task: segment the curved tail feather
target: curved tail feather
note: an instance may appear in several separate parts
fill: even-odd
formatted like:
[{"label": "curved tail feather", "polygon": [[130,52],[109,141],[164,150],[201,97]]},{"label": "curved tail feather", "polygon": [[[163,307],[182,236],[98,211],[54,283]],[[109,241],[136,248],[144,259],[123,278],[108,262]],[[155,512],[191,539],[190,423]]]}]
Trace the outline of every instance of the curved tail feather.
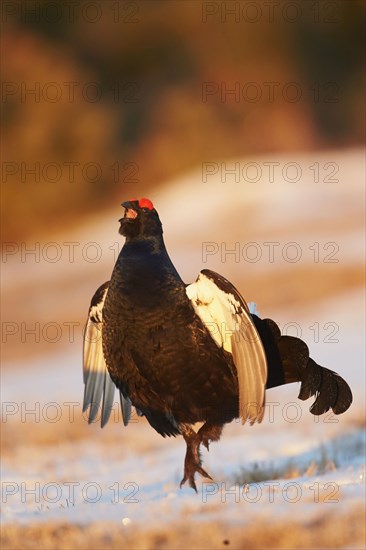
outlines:
[{"label": "curved tail feather", "polygon": [[320,415],[332,409],[335,415],[341,414],[347,410],[352,402],[352,393],[347,383],[336,373],[326,368],[316,364],[315,361],[310,358],[304,373],[299,395],[298,397],[303,400],[315,395],[316,399],[309,411],[315,415]]},{"label": "curved tail feather", "polygon": [[320,415],[332,409],[335,415],[344,413],[350,406],[352,402],[352,393],[350,387],[339,374],[317,364],[309,355],[309,350],[307,344],[298,338],[281,334],[278,325],[271,319],[259,319],[256,315],[252,315],[253,319],[265,348],[268,365],[268,372],[267,389],[276,386],[298,381],[301,385],[298,398],[302,400],[315,396],[315,400],[310,408],[310,412],[315,415]]},{"label": "curved tail feather", "polygon": [[343,413],[349,408],[352,403],[353,398],[352,393],[350,388],[343,378],[336,373],[333,373],[338,387],[338,395],[337,400],[335,404],[332,408],[334,414],[338,415]]}]

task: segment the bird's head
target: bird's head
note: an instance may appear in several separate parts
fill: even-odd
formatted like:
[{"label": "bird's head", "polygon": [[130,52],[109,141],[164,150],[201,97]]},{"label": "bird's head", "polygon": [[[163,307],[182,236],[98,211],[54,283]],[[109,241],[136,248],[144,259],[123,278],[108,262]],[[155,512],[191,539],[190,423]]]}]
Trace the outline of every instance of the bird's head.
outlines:
[{"label": "bird's head", "polygon": [[124,217],[119,220],[120,224],[119,234],[131,239],[162,235],[162,226],[158,214],[150,200],[146,198],[142,198],[140,199],[133,199],[123,202],[122,205],[125,209]]}]

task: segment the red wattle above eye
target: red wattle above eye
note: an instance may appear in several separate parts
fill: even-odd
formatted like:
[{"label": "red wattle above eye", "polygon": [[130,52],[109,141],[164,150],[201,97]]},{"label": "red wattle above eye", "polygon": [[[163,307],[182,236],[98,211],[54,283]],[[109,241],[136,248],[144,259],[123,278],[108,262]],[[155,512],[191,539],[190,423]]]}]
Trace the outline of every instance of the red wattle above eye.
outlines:
[{"label": "red wattle above eye", "polygon": [[141,198],[138,203],[141,209],[142,208],[146,208],[150,210],[153,210],[154,208],[153,204],[149,199],[145,198]]}]

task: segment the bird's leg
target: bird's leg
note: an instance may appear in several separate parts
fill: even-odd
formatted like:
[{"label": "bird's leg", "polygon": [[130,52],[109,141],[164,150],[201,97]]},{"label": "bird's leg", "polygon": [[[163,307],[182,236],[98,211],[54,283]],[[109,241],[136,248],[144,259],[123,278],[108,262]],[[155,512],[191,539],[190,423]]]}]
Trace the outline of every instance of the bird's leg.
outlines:
[{"label": "bird's leg", "polygon": [[186,424],[180,424],[179,428],[186,442],[187,448],[184,465],[184,476],[180,484],[180,488],[188,480],[190,487],[193,488],[197,493],[197,488],[194,480],[194,476],[196,472],[205,477],[212,480],[211,476],[201,467],[201,460],[199,452],[199,447],[201,440],[198,434],[191,427]]},{"label": "bird's leg", "polygon": [[213,441],[218,441],[221,436],[223,428],[223,424],[211,424],[207,422],[199,429],[197,435],[199,438],[200,443],[202,443],[209,451],[209,443]]}]

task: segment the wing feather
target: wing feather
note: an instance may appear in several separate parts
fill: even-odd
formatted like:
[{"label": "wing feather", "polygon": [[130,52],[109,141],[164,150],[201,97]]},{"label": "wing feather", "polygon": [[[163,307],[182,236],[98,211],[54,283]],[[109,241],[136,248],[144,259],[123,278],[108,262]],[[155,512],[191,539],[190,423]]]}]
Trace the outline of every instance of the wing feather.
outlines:
[{"label": "wing feather", "polygon": [[113,401],[115,390],[115,386],[108,372],[104,377],[104,387],[102,407],[101,422],[102,429],[107,423],[110,417],[111,412],[113,407]]},{"label": "wing feather", "polygon": [[202,270],[195,283],[187,286],[186,291],[197,314],[205,325],[216,344],[231,354],[237,371],[239,388],[239,414],[243,424],[248,420],[251,424],[262,421],[264,413],[265,389],[267,378],[267,364],[264,348],[249,312],[247,304],[232,284],[219,274],[209,270]]},{"label": "wing feather", "polygon": [[123,421],[124,425],[127,426],[131,417],[131,403],[130,399],[124,397],[121,391],[120,393],[120,400],[122,413]]},{"label": "wing feather", "polygon": [[[108,289],[109,281],[98,288],[91,301],[87,322],[84,334],[83,367],[84,389],[83,412],[89,410],[88,423],[95,422],[101,406],[101,428],[108,422],[113,406],[113,401],[115,390],[115,385],[110,376],[104,358],[102,346],[102,324],[103,320],[102,313],[103,308]],[[131,403],[129,399],[121,395],[121,404],[123,420],[124,424],[127,425],[131,415]]]}]

